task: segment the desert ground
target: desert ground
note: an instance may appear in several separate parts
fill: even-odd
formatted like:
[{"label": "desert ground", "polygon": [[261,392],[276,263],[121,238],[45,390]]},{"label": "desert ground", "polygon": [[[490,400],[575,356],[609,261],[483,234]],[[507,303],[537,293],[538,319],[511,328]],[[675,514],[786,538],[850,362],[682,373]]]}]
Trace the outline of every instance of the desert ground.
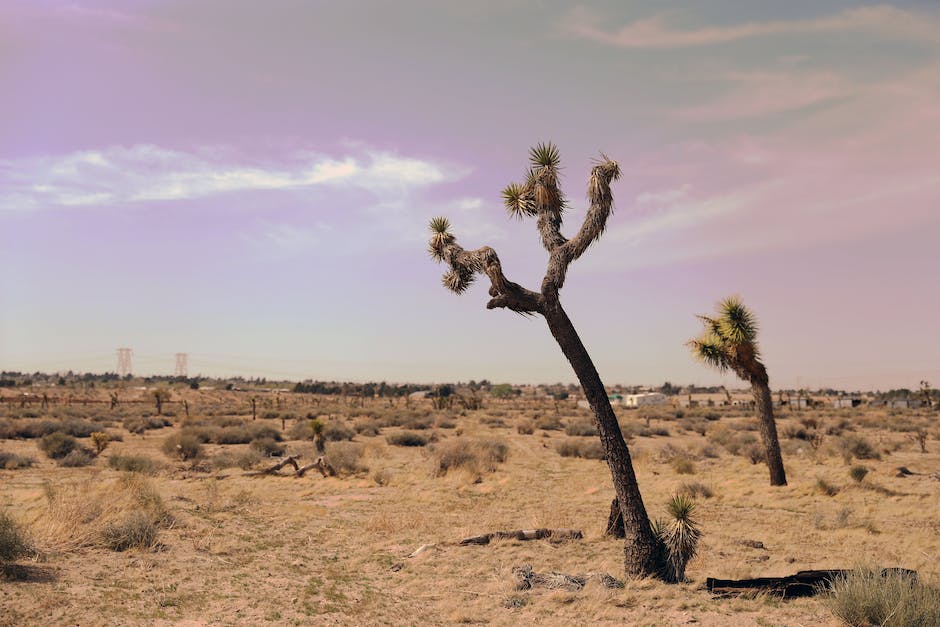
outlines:
[{"label": "desert ground", "polygon": [[[29,553],[4,566],[0,586],[0,624],[126,625],[131,624],[425,624],[842,625],[821,596],[784,601],[768,594],[718,599],[702,587],[707,577],[734,578],[790,575],[800,570],[865,566],[911,568],[929,583],[940,578],[940,448],[937,411],[881,408],[778,410],[777,421],[790,485],[773,489],[755,447],[757,422],[749,410],[731,407],[617,409],[648,512],[658,518],[672,494],[691,493],[703,539],[682,584],[626,579],[624,587],[609,589],[590,579],[582,590],[516,589],[515,568],[528,565],[537,572],[606,573],[624,580],[622,541],[604,535],[613,488],[588,412],[569,400],[482,397],[482,408],[436,407],[434,400],[366,399],[291,393],[257,393],[254,421],[247,392],[173,389],[160,417],[151,402],[0,406],[0,508],[28,535]],[[531,528],[581,529],[583,539],[497,540],[483,546],[457,544],[464,537],[500,530]],[[337,474],[325,477],[315,467],[299,478],[289,465],[276,474],[258,473],[293,454],[301,466],[318,460],[317,437],[325,443],[324,460]],[[41,448],[59,453],[71,446],[39,437],[59,430],[77,435],[77,453],[52,459]],[[98,455],[91,432],[106,433],[108,441]],[[108,393],[98,389],[91,397],[104,402]],[[914,474],[897,476],[902,465]]]}]

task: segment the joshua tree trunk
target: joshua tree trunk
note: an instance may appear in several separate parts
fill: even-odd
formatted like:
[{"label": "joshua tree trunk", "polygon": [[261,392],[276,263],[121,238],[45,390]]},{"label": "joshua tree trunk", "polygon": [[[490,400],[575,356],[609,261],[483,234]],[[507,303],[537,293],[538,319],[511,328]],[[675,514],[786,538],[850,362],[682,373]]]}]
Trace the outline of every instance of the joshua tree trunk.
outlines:
[{"label": "joshua tree trunk", "polygon": [[567,315],[561,306],[558,295],[564,284],[569,265],[580,257],[604,232],[613,201],[609,184],[620,176],[619,164],[604,157],[593,167],[588,184],[589,207],[581,227],[570,240],[560,232],[566,201],[557,186],[559,157],[556,148],[551,144],[535,147],[530,154],[532,164],[524,184],[510,184],[503,192],[503,199],[510,214],[519,217],[535,217],[542,244],[549,254],[549,260],[540,291],[529,290],[509,280],[504,274],[496,251],[485,246],[475,250],[467,250],[458,245],[446,218],[434,218],[429,225],[433,234],[428,249],[435,260],[446,263],[451,268],[443,277],[443,285],[459,295],[467,289],[479,273],[490,279],[488,309],[504,308],[523,315],[543,314],[551,332],[577,375],[593,413],[610,470],[625,529],[624,569],[628,575],[658,575],[662,544],[654,534],[640,494],[627,446],[601,380],[592,361]]},{"label": "joshua tree trunk", "polygon": [[652,531],[647,513],[640,493],[629,452],[604,386],[592,361],[570,320],[559,302],[545,302],[543,314],[553,335],[578,377],[594,416],[611,474],[616,496],[621,510],[625,537],[624,562],[627,574],[636,575],[650,574],[656,571],[659,545]]},{"label": "joshua tree trunk", "polygon": [[783,486],[787,484],[773,413],[772,398],[768,383],[757,378],[752,381],[752,394],[754,399],[761,437],[765,451],[766,461],[770,472],[771,486]]}]

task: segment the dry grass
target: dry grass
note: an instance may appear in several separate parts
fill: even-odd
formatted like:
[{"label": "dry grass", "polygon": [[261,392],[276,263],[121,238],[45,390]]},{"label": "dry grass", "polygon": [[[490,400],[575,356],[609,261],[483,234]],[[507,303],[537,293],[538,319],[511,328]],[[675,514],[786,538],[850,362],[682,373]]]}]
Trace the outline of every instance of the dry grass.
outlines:
[{"label": "dry grass", "polygon": [[[800,437],[784,438],[789,486],[770,489],[765,465],[726,452],[721,440],[756,439],[752,417],[737,409],[650,412],[650,426],[638,412],[619,411],[622,422],[635,427],[630,450],[648,512],[659,514],[672,494],[694,495],[703,539],[686,569],[687,584],[671,585],[642,579],[614,592],[591,584],[580,592],[514,591],[512,567],[530,563],[536,571],[622,573],[622,544],[602,535],[612,494],[609,471],[603,462],[559,455],[555,445],[572,440],[591,444],[596,438],[534,428],[539,417],[557,417],[567,426],[589,418],[571,404],[526,398],[488,401],[484,410],[436,411],[427,403],[367,399],[364,403],[289,394],[258,400],[259,419],[252,425],[243,394],[199,390],[188,394],[192,418],[186,424],[178,407],[174,426],[135,434],[119,427],[126,417],[143,417],[138,408],[119,407],[113,414],[74,406],[65,414],[36,412],[32,417],[0,407],[0,421],[85,421],[109,432],[110,444],[95,466],[67,468],[42,455],[31,467],[0,471],[0,507],[21,523],[57,579],[3,587],[0,624],[34,623],[38,615],[51,624],[167,624],[205,622],[228,624],[519,624],[681,624],[722,625],[787,624],[835,625],[838,620],[821,598],[782,602],[766,595],[743,599],[714,599],[700,588],[706,577],[732,578],[785,575],[804,569],[843,567],[861,558],[879,565],[915,568],[926,582],[938,576],[940,492],[930,474],[940,467],[940,447],[932,431],[923,454],[911,428],[930,425],[936,417],[910,412],[888,415],[884,410],[782,412],[778,419],[781,433],[804,430],[823,434],[819,447]],[[221,444],[222,429],[272,430],[285,436],[287,451],[307,463],[317,458],[314,442],[281,431],[281,418],[260,418],[267,411],[309,422],[308,415],[350,426],[365,421],[378,427],[358,429],[353,441],[327,442],[327,452],[342,471],[337,477],[245,476],[241,468],[267,467],[249,443]],[[485,547],[457,547],[448,543],[466,536],[497,530],[536,527],[583,529],[584,539],[565,543],[499,541]],[[189,428],[205,429],[204,462],[165,457],[160,450],[165,437]],[[882,456],[864,462],[869,474],[856,484],[836,444],[846,435],[859,435]],[[429,447],[391,446],[384,437],[403,429],[442,438]],[[0,441],[5,454],[37,457],[35,438]],[[695,477],[678,474],[671,465],[682,456],[694,461]],[[839,490],[831,496],[816,490],[817,476]],[[437,544],[417,558],[406,557],[422,544]],[[143,476],[148,463],[138,459],[158,461],[155,474]],[[917,475],[895,477],[898,466],[908,466]],[[518,434],[517,425],[531,422],[534,434]],[[454,422],[455,430],[442,431],[441,421]],[[113,551],[109,546],[145,547]],[[434,431],[404,424],[437,426]]]},{"label": "dry grass", "polygon": [[862,567],[847,576],[838,578],[832,583],[830,592],[824,601],[846,624],[856,627],[879,625],[887,627],[934,627],[940,624],[940,589],[915,581],[904,575],[893,572],[883,574],[880,568]]},{"label": "dry grass", "polygon": [[169,522],[168,514],[154,484],[137,474],[127,474],[114,480],[103,482],[86,480],[74,485],[56,487],[46,484],[46,506],[33,526],[38,546],[44,551],[59,552],[73,551],[82,548],[109,546],[124,525],[135,525],[140,514],[146,516],[155,526]]}]

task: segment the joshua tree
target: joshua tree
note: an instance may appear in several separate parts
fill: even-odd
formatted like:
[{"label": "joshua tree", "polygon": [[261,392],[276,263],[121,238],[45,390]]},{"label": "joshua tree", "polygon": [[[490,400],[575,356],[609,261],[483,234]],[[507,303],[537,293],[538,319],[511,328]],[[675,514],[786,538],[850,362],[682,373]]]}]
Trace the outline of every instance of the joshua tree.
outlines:
[{"label": "joshua tree", "polygon": [[693,355],[707,365],[724,372],[730,370],[743,380],[751,384],[766,460],[770,471],[771,485],[782,486],[787,483],[773,415],[772,399],[767,371],[760,358],[757,342],[758,325],[755,316],[745,308],[738,297],[732,296],[718,303],[718,317],[699,316],[705,327],[703,335],[689,342]]},{"label": "joshua tree", "polygon": [[629,452],[602,381],[587,351],[562,306],[559,297],[569,265],[583,254],[603,233],[612,208],[611,182],[620,176],[619,165],[602,154],[592,169],[587,190],[590,205],[583,223],[571,240],[561,234],[562,216],[568,205],[558,185],[560,157],[556,147],[551,143],[538,145],[530,151],[530,164],[524,183],[512,183],[502,191],[503,200],[510,215],[517,218],[536,218],[540,239],[549,256],[546,272],[539,291],[529,290],[509,280],[504,274],[496,251],[487,246],[467,251],[458,244],[445,217],[434,218],[430,223],[431,236],[429,252],[436,261],[445,263],[451,268],[443,277],[443,285],[457,294],[463,293],[480,273],[490,280],[488,309],[503,308],[524,315],[541,314],[578,378],[593,413],[606,456],[624,525],[625,537],[624,559],[626,573],[632,575],[653,575],[662,573],[661,562],[664,546],[653,530],[638,487]]},{"label": "joshua tree", "polygon": [[151,394],[154,400],[156,410],[158,415],[162,415],[163,403],[169,401],[170,395],[169,391],[164,388],[157,388],[152,391]]}]

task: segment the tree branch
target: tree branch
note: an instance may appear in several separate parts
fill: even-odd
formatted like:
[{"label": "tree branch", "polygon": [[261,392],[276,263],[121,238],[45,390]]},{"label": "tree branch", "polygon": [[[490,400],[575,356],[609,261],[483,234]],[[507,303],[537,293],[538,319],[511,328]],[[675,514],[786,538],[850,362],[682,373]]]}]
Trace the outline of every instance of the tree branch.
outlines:
[{"label": "tree branch", "polygon": [[569,265],[583,254],[591,244],[599,239],[605,230],[607,220],[612,210],[613,200],[610,183],[620,178],[620,171],[618,163],[604,156],[602,161],[593,167],[588,185],[588,196],[590,204],[583,223],[577,234],[563,244],[551,250],[551,256],[542,288],[543,293],[549,294],[555,293],[563,287]]},{"label": "tree branch", "polygon": [[449,224],[445,218],[435,218],[430,225],[433,234],[429,246],[430,253],[437,261],[447,263],[451,269],[441,278],[444,286],[458,294],[462,293],[472,284],[477,274],[485,274],[490,280],[489,294],[492,298],[487,304],[487,309],[504,308],[523,314],[542,313],[541,295],[507,279],[502,270],[498,255],[495,250],[487,246],[474,250],[466,250],[456,243],[456,239],[449,231]]}]

